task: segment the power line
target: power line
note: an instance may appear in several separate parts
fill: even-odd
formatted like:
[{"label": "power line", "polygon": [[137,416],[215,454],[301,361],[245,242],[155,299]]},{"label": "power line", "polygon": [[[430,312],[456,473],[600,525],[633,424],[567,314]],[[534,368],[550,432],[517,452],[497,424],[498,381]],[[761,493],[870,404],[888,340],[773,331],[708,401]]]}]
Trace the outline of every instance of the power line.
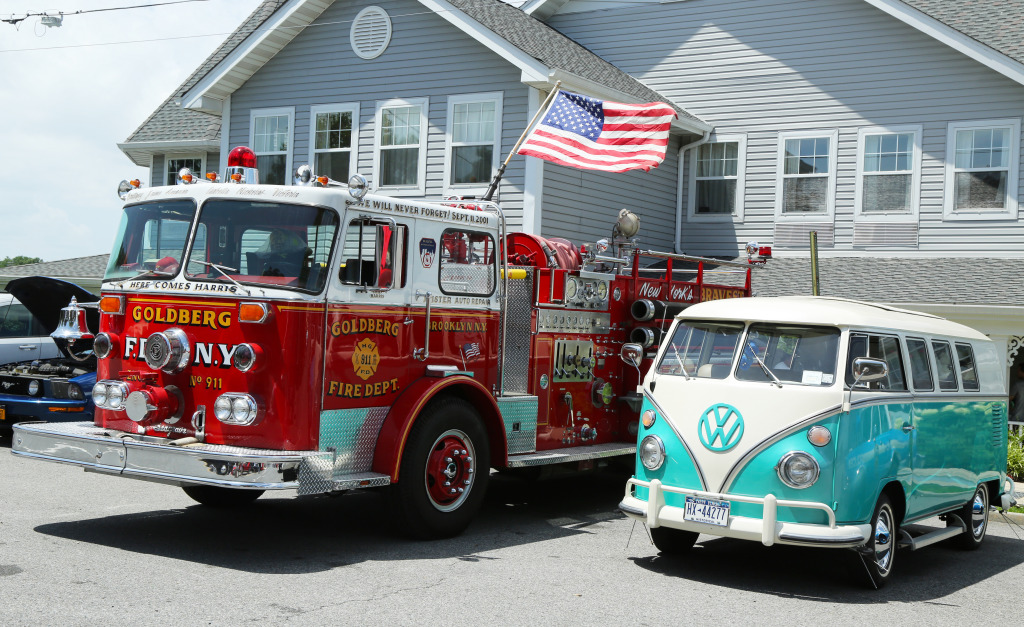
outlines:
[{"label": "power line", "polygon": [[0,21],[11,24],[17,27],[19,23],[31,17],[57,17],[62,20],[64,16],[102,12],[117,11],[161,6],[193,2],[205,2],[209,0],[171,0],[169,1],[121,7],[110,7],[106,8],[78,10],[70,12],[59,11],[53,12],[57,15],[49,12],[33,13],[27,13],[20,17],[16,17],[12,14],[8,19],[0,18]]}]

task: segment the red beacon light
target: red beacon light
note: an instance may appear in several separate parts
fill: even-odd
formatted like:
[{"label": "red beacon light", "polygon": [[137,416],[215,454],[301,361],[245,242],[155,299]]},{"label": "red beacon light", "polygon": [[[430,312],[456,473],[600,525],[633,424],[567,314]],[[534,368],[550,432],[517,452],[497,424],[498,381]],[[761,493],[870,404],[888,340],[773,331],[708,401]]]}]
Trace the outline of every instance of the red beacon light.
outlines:
[{"label": "red beacon light", "polygon": [[252,149],[246,146],[238,146],[231,150],[228,156],[227,165],[227,179],[235,183],[258,184],[259,180],[256,155]]},{"label": "red beacon light", "polygon": [[771,246],[760,246],[755,240],[747,243],[745,247],[749,263],[764,263],[772,257]]}]

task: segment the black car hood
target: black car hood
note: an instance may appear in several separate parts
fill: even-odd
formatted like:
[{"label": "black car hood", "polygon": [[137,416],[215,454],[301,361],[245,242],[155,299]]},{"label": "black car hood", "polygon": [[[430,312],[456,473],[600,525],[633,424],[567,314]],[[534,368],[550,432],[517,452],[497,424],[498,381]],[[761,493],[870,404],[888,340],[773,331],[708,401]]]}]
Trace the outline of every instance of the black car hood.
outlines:
[{"label": "black car hood", "polygon": [[[52,334],[58,327],[61,309],[68,306],[72,297],[76,298],[79,303],[95,302],[99,300],[97,296],[72,283],[49,277],[35,276],[11,280],[5,290],[19,300],[44,327],[47,334]],[[98,332],[99,313],[97,308],[85,309],[90,332]]]}]

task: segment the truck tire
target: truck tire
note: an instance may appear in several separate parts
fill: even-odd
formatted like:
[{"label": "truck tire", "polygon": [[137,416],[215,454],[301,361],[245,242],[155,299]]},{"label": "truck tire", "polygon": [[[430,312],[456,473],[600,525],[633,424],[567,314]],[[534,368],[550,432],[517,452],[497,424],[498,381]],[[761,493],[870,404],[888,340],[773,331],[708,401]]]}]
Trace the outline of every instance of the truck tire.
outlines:
[{"label": "truck tire", "polygon": [[486,432],[479,416],[473,407],[463,399],[447,397],[431,402],[413,427],[402,458],[399,480],[390,493],[393,514],[400,531],[417,539],[436,539],[453,537],[463,532],[481,506],[489,475],[489,447]]},{"label": "truck tire", "polygon": [[235,489],[212,486],[183,486],[183,490],[190,498],[203,505],[218,508],[232,508],[244,506],[250,504],[260,497],[265,492],[261,490]]}]

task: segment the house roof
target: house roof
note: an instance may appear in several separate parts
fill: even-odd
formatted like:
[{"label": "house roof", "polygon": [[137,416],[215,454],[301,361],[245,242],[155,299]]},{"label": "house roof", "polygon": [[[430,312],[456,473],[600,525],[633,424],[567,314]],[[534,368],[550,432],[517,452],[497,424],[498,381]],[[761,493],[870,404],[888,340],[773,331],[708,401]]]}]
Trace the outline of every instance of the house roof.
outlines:
[{"label": "house roof", "polygon": [[264,0],[220,46],[180,85],[170,95],[124,142],[118,145],[137,166],[149,167],[152,152],[160,152],[161,143],[171,143],[176,147],[189,147],[219,149],[221,122],[220,116],[180,106],[180,98],[214,67],[263,24],[287,0]]},{"label": "house roof", "polygon": [[1024,0],[960,0],[953,2],[946,0],[902,0],[902,2],[935,19],[962,34],[985,45],[1002,54],[1016,61],[1024,63]]},{"label": "house roof", "polygon": [[[119,146],[137,165],[148,166],[150,155],[171,148],[219,148],[221,120],[219,115],[181,106],[182,99],[195,106],[205,92],[230,93],[302,29],[284,28],[267,44],[269,27],[287,11],[313,0],[265,0],[173,93],[170,97]],[[567,86],[595,96],[628,98],[634,101],[664,101],[668,99],[549,26],[501,0],[419,0],[444,18],[491,46],[504,46],[516,54],[504,56],[514,63],[517,56],[535,60],[535,66],[545,70],[534,82],[548,84],[562,78]],[[710,130],[710,126],[681,108],[676,107],[680,120],[676,126],[694,133]],[[330,3],[317,0],[317,6]]]},{"label": "house roof", "polygon": [[100,281],[105,272],[110,254],[97,255],[47,262],[4,267],[0,269],[0,290],[10,281],[18,277],[37,276],[46,276],[61,279],[81,285],[87,289],[99,287]]}]

